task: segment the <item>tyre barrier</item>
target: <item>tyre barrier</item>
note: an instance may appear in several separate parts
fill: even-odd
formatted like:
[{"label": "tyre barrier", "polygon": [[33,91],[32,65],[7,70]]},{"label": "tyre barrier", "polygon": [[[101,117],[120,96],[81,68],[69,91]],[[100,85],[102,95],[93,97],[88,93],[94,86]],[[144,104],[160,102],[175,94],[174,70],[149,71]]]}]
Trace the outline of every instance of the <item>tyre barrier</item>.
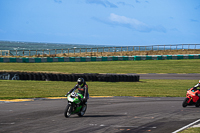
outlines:
[{"label": "tyre barrier", "polygon": [[70,74],[66,74],[50,73],[45,73],[37,72],[39,73],[33,72],[0,72],[0,80],[29,80],[46,81],[77,81],[78,78],[84,78],[86,82],[87,81],[95,81],[112,82],[138,82],[140,77],[139,75],[131,74],[107,74],[91,73],[73,74],[75,73]]}]

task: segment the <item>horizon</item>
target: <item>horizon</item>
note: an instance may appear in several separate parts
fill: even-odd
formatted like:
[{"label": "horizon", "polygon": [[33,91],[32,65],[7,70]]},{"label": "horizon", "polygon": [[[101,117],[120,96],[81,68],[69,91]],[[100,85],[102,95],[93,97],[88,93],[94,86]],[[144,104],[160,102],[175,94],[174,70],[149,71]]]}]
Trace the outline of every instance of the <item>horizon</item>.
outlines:
[{"label": "horizon", "polygon": [[49,42],[51,43],[47,42],[33,42],[19,41],[14,41],[0,40],[0,42],[5,42],[14,43],[18,43],[22,44],[24,43],[28,43],[32,44],[30,43],[41,44],[39,43],[46,44],[55,44],[60,45],[58,44],[63,45],[86,45],[91,46],[89,45],[93,46],[91,45],[96,46],[102,46],[109,47],[107,46],[120,47],[130,47],[134,46],[135,47],[139,47],[139,46],[143,47],[147,46],[145,47],[156,46],[174,46],[178,45],[176,46],[183,45],[198,45],[196,46],[200,45],[200,43],[195,43],[185,44],[187,43],[183,44],[184,43],[180,44],[162,44],[148,45],[126,45],[122,46],[114,45],[98,44],[84,44],[70,43],[63,43]]}]

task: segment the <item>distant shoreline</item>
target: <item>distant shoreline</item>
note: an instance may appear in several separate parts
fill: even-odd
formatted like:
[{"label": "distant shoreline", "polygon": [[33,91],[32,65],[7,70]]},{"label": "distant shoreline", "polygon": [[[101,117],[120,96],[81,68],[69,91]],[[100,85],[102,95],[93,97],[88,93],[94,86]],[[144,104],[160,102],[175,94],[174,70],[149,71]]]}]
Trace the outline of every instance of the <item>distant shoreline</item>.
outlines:
[{"label": "distant shoreline", "polygon": [[89,52],[85,53],[87,52],[77,53],[71,53],[55,54],[49,54],[51,55],[45,54],[43,55],[39,54],[31,56],[13,56],[15,55],[11,56],[12,55],[8,56],[1,56],[0,54],[0,57],[91,57],[108,56],[127,56],[144,55],[175,55],[180,54],[178,55],[185,54],[200,54],[200,49],[191,49],[189,50],[165,50],[151,51],[153,50],[149,51],[130,51],[114,52]]}]

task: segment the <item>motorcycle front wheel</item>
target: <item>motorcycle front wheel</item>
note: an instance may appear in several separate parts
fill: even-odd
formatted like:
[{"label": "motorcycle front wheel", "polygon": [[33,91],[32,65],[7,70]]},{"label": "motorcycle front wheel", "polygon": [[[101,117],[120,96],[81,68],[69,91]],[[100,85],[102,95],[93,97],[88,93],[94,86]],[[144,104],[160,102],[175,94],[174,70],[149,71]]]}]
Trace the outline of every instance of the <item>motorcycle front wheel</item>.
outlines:
[{"label": "motorcycle front wheel", "polygon": [[66,108],[65,107],[64,115],[66,118],[70,117],[72,111],[71,110],[72,106],[68,104]]},{"label": "motorcycle front wheel", "polygon": [[182,104],[183,107],[187,107],[188,103],[187,103],[189,99],[190,98],[185,98]]}]

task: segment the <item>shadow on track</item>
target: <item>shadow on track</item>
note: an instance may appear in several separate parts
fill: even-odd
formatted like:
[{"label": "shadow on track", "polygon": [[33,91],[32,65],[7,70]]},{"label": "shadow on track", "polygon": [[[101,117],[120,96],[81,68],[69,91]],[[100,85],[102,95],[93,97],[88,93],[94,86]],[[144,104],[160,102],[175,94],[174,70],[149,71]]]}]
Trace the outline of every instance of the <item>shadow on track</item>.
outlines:
[{"label": "shadow on track", "polygon": [[127,115],[85,115],[82,117],[118,117],[125,116]]}]

